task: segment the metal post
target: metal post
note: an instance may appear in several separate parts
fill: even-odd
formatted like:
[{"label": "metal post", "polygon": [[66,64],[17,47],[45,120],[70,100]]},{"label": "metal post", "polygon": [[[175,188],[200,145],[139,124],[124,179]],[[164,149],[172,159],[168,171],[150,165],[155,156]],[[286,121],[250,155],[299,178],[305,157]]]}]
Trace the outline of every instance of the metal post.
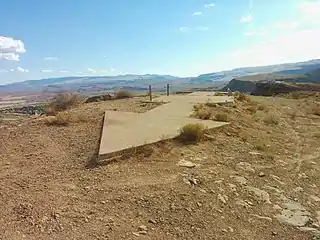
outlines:
[{"label": "metal post", "polygon": [[167,84],[167,96],[169,96],[169,84]]},{"label": "metal post", "polygon": [[152,94],[151,85],[149,85],[149,94],[150,102],[152,102]]}]

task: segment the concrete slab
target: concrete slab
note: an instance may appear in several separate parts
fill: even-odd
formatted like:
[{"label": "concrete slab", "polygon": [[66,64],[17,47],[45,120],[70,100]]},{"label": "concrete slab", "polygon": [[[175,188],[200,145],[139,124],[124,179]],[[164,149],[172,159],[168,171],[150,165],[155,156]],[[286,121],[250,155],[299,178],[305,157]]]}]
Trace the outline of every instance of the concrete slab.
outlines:
[{"label": "concrete slab", "polygon": [[100,159],[104,159],[113,153],[127,149],[157,142],[162,140],[174,138],[178,135],[181,127],[187,124],[194,123],[203,123],[206,127],[211,128],[222,126],[228,123],[205,120],[207,121],[189,118],[185,118],[169,117],[165,119],[159,118],[154,118],[150,119],[143,115],[146,114],[131,114],[114,111],[109,111],[105,113],[105,117],[101,140],[100,146],[99,157]]},{"label": "concrete slab", "polygon": [[154,99],[158,102],[168,102],[145,113],[120,112],[116,111],[106,111],[104,121],[100,145],[99,155],[99,159],[106,159],[114,153],[127,149],[157,142],[161,140],[173,138],[177,136],[182,126],[192,123],[202,123],[209,128],[213,128],[225,125],[227,123],[208,120],[202,120],[191,118],[189,118],[192,112],[194,103],[204,103],[208,101],[217,103],[222,102],[233,102],[233,97],[207,95],[207,93],[198,92],[197,94],[193,94],[180,96],[179,95],[165,96]]}]

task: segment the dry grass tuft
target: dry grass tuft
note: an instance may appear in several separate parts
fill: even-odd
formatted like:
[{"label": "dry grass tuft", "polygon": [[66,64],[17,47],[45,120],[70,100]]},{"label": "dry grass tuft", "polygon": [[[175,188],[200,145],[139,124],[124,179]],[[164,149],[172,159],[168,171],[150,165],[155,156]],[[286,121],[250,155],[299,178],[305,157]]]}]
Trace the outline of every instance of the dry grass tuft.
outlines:
[{"label": "dry grass tuft", "polygon": [[251,114],[255,114],[257,112],[258,108],[258,107],[254,105],[249,107],[248,106],[247,111],[251,112],[249,113]]},{"label": "dry grass tuft", "polygon": [[315,115],[320,116],[320,104],[316,104],[312,109],[312,114]]},{"label": "dry grass tuft", "polygon": [[222,92],[215,92],[215,96],[225,96],[228,95]]},{"label": "dry grass tuft", "polygon": [[67,126],[71,123],[85,122],[89,121],[87,115],[81,114],[76,115],[71,113],[65,112],[60,112],[55,115],[57,116],[50,116],[46,118],[45,119],[45,123],[48,125],[63,126]]},{"label": "dry grass tuft", "polygon": [[255,144],[255,149],[259,151],[266,151],[267,150],[267,146],[264,142],[260,141]]},{"label": "dry grass tuft", "polygon": [[132,98],[134,97],[133,93],[127,90],[119,90],[115,95],[115,99],[123,99]]},{"label": "dry grass tuft", "polygon": [[198,118],[203,120],[207,120],[212,119],[213,114],[211,113],[213,112],[208,109],[202,108],[204,109],[201,109],[197,111],[194,112],[194,116]]},{"label": "dry grass tuft", "polygon": [[279,117],[277,115],[273,114],[267,114],[264,118],[264,122],[267,124],[274,125],[278,125],[279,123]]},{"label": "dry grass tuft", "polygon": [[184,143],[197,142],[199,142],[204,136],[205,128],[203,124],[199,124],[199,123],[197,124],[188,124],[184,126],[180,129],[180,134],[178,138]]},{"label": "dry grass tuft", "polygon": [[215,116],[215,120],[218,121],[227,122],[228,120],[228,115],[225,113],[217,113]]},{"label": "dry grass tuft", "polygon": [[250,102],[251,100],[249,96],[247,94],[243,93],[236,93],[235,96],[235,100],[242,102],[247,101],[245,102]]},{"label": "dry grass tuft", "polygon": [[207,100],[207,103],[206,101],[205,106],[212,108],[212,107],[216,107],[219,105],[216,103],[214,103],[209,100]]},{"label": "dry grass tuft", "polygon": [[267,113],[268,109],[268,106],[265,104],[259,104],[257,108],[258,108],[259,111],[266,111]]},{"label": "dry grass tuft", "polygon": [[83,98],[79,95],[71,93],[61,93],[52,98],[51,102],[47,105],[45,106],[44,110],[47,115],[54,115],[58,113],[59,112],[64,111],[71,108],[76,106],[80,104],[83,100]]},{"label": "dry grass tuft", "polygon": [[204,104],[200,103],[198,103],[193,106],[193,110],[196,112],[204,108],[205,108]]},{"label": "dry grass tuft", "polygon": [[288,114],[291,118],[291,119],[295,120],[297,116],[297,111],[295,110],[288,112]]}]

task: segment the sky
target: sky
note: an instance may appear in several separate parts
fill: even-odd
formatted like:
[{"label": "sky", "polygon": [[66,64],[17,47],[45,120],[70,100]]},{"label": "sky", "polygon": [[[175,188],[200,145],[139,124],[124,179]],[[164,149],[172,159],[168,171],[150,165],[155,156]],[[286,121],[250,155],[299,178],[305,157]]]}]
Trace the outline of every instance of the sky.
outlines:
[{"label": "sky", "polygon": [[32,79],[68,76],[85,76],[135,74],[168,74],[178,76],[196,76],[201,74],[241,67],[266,65],[302,61],[320,58],[320,0],[174,0],[46,0],[1,0],[0,43],[0,84]]}]

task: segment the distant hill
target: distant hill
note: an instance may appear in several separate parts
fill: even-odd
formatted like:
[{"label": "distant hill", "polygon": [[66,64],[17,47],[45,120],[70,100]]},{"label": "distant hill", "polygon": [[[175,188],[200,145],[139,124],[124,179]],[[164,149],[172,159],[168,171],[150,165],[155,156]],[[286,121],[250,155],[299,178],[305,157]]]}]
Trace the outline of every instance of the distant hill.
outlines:
[{"label": "distant hill", "polygon": [[236,78],[232,79],[221,91],[225,91],[229,90],[250,93],[254,92],[258,84],[260,86],[264,85],[272,84],[280,82],[287,83],[320,83],[320,67],[317,69],[315,69],[307,73],[299,75],[297,74],[279,74],[279,72],[275,73],[250,75]]},{"label": "distant hill", "polygon": [[233,88],[234,80],[249,81],[260,81],[280,78],[294,81],[305,81],[305,79],[316,81],[319,79],[320,59],[303,62],[274,65],[240,68],[219,72],[202,74],[196,77],[181,78],[176,76],[152,74],[140,75],[131,74],[115,76],[95,76],[75,77],[77,76],[42,79],[38,80],[31,80],[3,85],[0,85],[0,93],[29,93],[44,92],[51,93],[67,91],[71,91],[85,93],[107,91],[113,91],[122,88],[139,91],[147,91],[149,83],[151,84],[154,91],[164,91],[165,84],[170,84],[172,91],[180,91],[186,89],[195,89],[204,88],[213,89],[220,88],[228,84]]}]

